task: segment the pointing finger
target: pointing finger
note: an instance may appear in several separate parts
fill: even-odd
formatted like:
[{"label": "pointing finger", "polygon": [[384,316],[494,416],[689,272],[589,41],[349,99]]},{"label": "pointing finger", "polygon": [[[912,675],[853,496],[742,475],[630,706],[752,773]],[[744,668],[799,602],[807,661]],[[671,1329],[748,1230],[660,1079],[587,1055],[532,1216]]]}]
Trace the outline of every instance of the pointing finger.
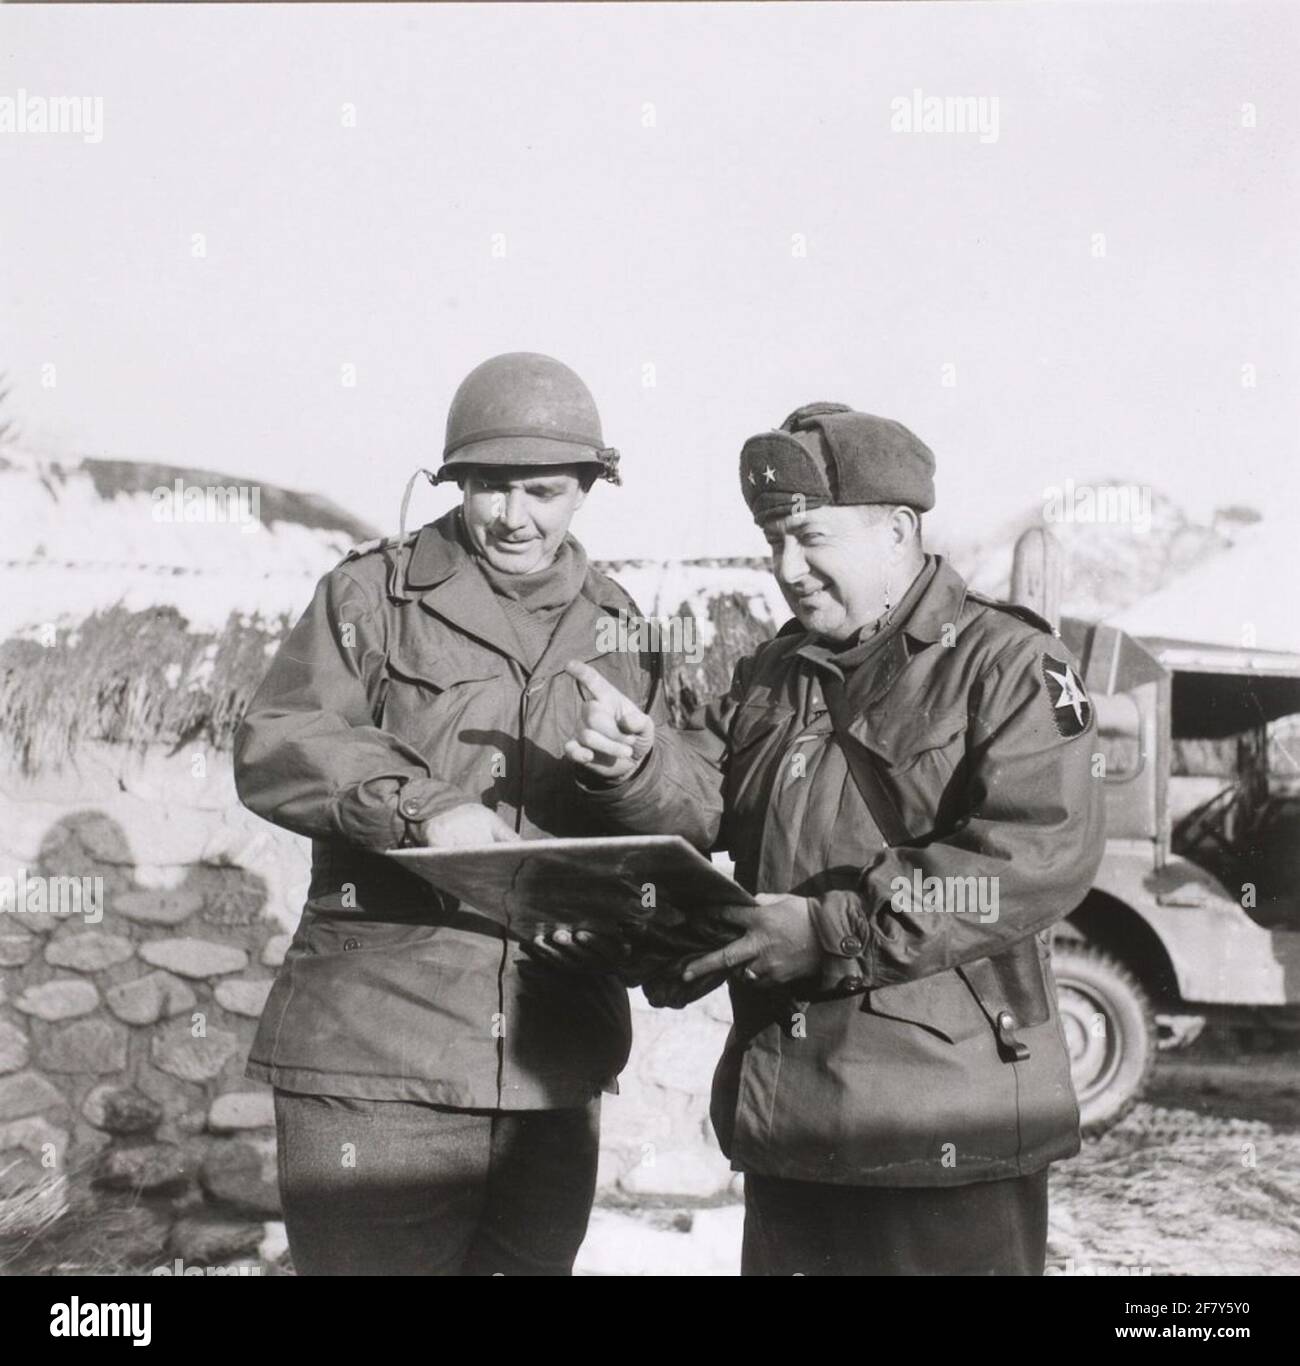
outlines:
[{"label": "pointing finger", "polygon": [[586,691],[593,700],[601,701],[616,707],[627,700],[622,693],[601,674],[587,663],[571,659],[565,666],[566,670]]}]

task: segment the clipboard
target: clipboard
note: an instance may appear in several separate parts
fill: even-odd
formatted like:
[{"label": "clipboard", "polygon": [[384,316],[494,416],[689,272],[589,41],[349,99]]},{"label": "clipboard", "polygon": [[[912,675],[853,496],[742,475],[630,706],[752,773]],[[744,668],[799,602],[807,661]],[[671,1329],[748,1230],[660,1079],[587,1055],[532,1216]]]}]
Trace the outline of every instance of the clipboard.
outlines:
[{"label": "clipboard", "polygon": [[421,848],[389,851],[386,855],[445,895],[503,926],[509,933],[525,940],[562,926],[619,934],[634,944],[659,945],[667,952],[701,951],[734,938],[738,932],[712,914],[727,906],[755,906],[755,899],[678,834],[587,838],[550,838],[444,850]]}]

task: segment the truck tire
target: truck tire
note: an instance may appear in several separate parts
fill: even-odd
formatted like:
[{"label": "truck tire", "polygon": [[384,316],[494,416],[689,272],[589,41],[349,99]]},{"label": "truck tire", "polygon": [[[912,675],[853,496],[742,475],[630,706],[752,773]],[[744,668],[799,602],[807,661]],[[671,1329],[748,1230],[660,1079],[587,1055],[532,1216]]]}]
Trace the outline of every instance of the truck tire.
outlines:
[{"label": "truck tire", "polygon": [[1054,948],[1052,962],[1058,990],[1061,1021],[1071,1061],[1071,1072],[1080,1109],[1080,1122],[1084,1136],[1099,1136],[1117,1124],[1141,1097],[1149,1078],[1157,1050],[1157,1031],[1149,998],[1139,981],[1120,962],[1104,951],[1072,941],[1058,942]]}]

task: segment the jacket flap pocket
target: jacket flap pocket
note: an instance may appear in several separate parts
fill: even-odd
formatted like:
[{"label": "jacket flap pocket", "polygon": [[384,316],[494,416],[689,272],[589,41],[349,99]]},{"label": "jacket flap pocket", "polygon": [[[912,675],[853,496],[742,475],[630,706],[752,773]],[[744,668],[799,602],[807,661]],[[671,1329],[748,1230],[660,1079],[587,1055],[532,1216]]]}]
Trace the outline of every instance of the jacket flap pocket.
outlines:
[{"label": "jacket flap pocket", "polygon": [[906,764],[925,751],[946,747],[966,730],[969,715],[964,707],[939,711],[910,710],[902,714],[886,706],[867,713],[853,730],[859,739],[888,765]]},{"label": "jacket flap pocket", "polygon": [[994,957],[967,962],[958,969],[990,1018],[995,1018],[1002,1010],[1010,1010],[1019,1025],[1028,1027],[1044,1023],[1051,1018],[1052,1012],[1045,974],[1051,969],[1042,956],[1040,938],[1036,934]]},{"label": "jacket flap pocket", "polygon": [[439,927],[427,923],[408,921],[380,921],[365,915],[332,915],[312,913],[303,918],[299,937],[307,952],[315,957],[366,950],[408,950],[433,938]]},{"label": "jacket flap pocket", "polygon": [[731,721],[730,746],[733,753],[743,750],[752,742],[771,735],[786,728],[795,714],[794,709],[784,702],[769,700],[761,702],[744,702],[737,706]]},{"label": "jacket flap pocket", "polygon": [[877,1015],[918,1025],[955,1044],[990,1028],[987,1021],[967,986],[954,970],[945,970],[926,977],[874,989],[869,992],[863,1008]]},{"label": "jacket flap pocket", "polygon": [[420,683],[443,691],[460,683],[479,682],[502,676],[507,667],[504,659],[495,659],[487,654],[477,655],[464,650],[454,650],[446,653],[413,649],[409,644],[397,648],[388,657],[387,663],[390,674],[405,681]]}]

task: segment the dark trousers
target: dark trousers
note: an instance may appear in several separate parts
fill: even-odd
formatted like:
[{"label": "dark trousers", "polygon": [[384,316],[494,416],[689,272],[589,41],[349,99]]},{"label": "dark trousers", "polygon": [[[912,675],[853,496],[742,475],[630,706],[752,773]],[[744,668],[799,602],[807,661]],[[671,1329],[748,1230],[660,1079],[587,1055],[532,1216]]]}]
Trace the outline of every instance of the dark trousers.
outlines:
[{"label": "dark trousers", "polygon": [[575,1109],[511,1112],[464,1112],[416,1103],[299,1095],[275,1091],[280,1184],[291,1257],[297,1273],[308,1275],[568,1275],[585,1234],[595,1189],[600,1101]]},{"label": "dark trousers", "polygon": [[832,1185],[746,1174],[742,1275],[1042,1275],[1045,1266],[1047,1226],[1047,1171],[1031,1175],[946,1188],[921,1187],[905,1188]]}]

